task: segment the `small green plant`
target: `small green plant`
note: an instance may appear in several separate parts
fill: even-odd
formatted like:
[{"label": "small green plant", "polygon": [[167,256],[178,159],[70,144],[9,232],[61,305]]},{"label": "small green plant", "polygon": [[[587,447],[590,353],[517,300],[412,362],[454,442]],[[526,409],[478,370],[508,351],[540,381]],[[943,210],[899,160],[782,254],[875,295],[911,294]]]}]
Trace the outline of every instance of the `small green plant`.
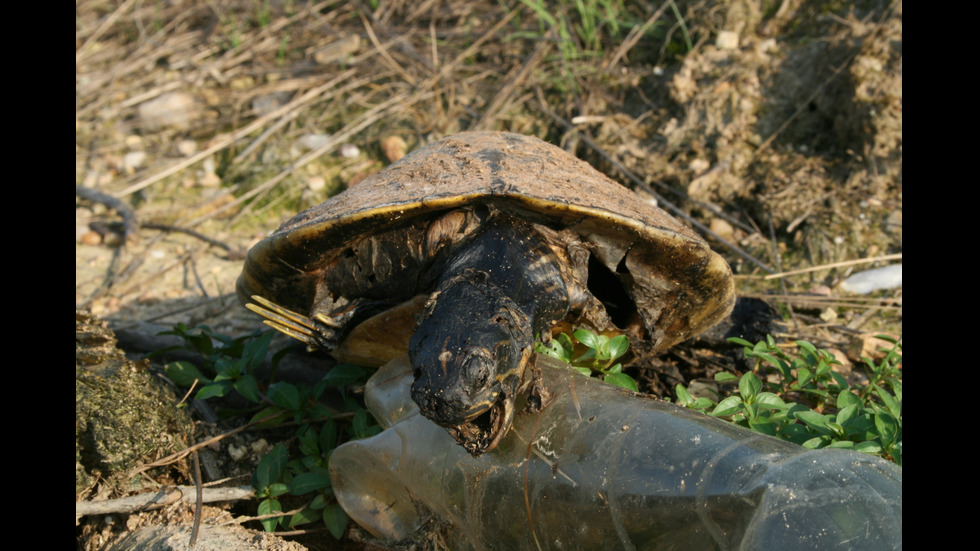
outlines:
[{"label": "small green plant", "polygon": [[[693,397],[684,385],[677,385],[676,391],[679,404],[728,420],[759,432],[797,443],[808,448],[846,448],[881,456],[902,465],[902,340],[879,336],[893,344],[878,363],[868,358],[862,358],[868,370],[867,384],[853,385],[841,374],[833,370],[833,365],[840,363],[828,352],[817,348],[807,341],[796,341],[797,352],[794,356],[781,349],[770,335],[765,340],[754,344],[736,337],[728,340],[743,347],[746,357],[755,359],[755,368],[739,377],[725,372],[716,373],[715,380],[721,384],[737,382],[737,392],[717,402],[707,397]],[[765,382],[758,374],[766,376],[766,372],[774,372],[776,382]]]},{"label": "small green plant", "polygon": [[[344,440],[362,438],[377,434],[381,430],[359,402],[345,393],[351,383],[363,382],[369,374],[363,367],[339,363],[312,387],[273,380],[274,374],[264,380],[257,377],[256,370],[265,360],[273,333],[258,333],[235,339],[216,333],[206,326],[191,328],[179,323],[173,330],[164,333],[182,337],[186,349],[199,353],[204,359],[200,369],[190,362],[176,361],[165,365],[166,373],[175,383],[186,388],[201,385],[195,397],[202,400],[226,396],[234,390],[254,405],[246,411],[224,410],[226,414],[250,413],[252,422],[264,427],[294,426],[297,453],[292,456],[286,446],[279,444],[261,459],[251,480],[259,501],[258,511],[263,526],[268,532],[283,527],[290,528],[321,520],[338,540],[345,530],[348,519],[334,499],[327,468],[330,454]],[[333,411],[318,401],[328,387],[337,387],[345,401],[344,411]],[[286,498],[304,500],[294,513],[284,514],[281,501]],[[274,366],[281,356],[277,355],[272,358]]]},{"label": "small green plant", "polygon": [[[611,338],[605,335],[599,335],[582,328],[573,331],[571,338],[567,333],[563,333],[546,345],[540,342],[536,343],[536,351],[567,363],[574,369],[587,376],[592,376],[595,372],[605,382],[634,391],[639,390],[636,381],[627,374],[622,373],[622,363],[613,363],[628,350],[630,340],[623,334]],[[586,350],[575,357],[575,345],[572,337],[584,346]]]}]

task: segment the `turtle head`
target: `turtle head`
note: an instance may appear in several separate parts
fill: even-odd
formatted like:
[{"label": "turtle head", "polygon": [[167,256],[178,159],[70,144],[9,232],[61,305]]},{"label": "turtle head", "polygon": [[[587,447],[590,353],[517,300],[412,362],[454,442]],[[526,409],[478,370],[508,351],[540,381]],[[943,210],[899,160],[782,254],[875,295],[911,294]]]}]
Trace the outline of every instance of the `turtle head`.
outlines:
[{"label": "turtle head", "polygon": [[510,428],[514,415],[516,398],[533,345],[533,336],[528,318],[513,301],[485,281],[462,280],[444,287],[430,298],[411,341],[409,350],[415,378],[412,388],[412,397],[423,415],[445,428],[454,439],[474,456],[494,448]]}]

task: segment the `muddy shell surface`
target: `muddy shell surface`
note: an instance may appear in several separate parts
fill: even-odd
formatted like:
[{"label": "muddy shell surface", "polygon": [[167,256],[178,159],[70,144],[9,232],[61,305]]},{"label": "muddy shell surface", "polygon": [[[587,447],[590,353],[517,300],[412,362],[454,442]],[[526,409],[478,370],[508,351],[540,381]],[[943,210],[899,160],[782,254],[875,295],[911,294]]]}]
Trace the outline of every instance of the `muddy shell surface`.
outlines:
[{"label": "muddy shell surface", "polygon": [[468,132],[451,136],[417,150],[379,173],[293,218],[250,250],[236,289],[243,303],[257,294],[294,311],[308,313],[318,292],[323,293],[324,272],[351,243],[368,236],[423,225],[453,210],[483,205],[558,230],[572,230],[589,248],[590,253],[618,277],[633,301],[652,342],[648,351],[659,351],[705,330],[730,312],[735,297],[731,268],[704,240],[663,211],[561,149],[533,137],[499,132]]}]

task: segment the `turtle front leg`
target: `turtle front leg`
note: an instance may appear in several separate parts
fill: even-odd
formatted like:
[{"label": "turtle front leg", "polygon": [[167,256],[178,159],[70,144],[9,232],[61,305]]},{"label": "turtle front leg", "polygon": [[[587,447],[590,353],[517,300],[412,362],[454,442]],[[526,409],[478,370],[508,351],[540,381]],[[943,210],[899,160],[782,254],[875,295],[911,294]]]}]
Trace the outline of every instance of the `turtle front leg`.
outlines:
[{"label": "turtle front leg", "polygon": [[345,327],[349,327],[350,320],[356,315],[358,308],[350,307],[334,315],[316,314],[311,318],[307,316],[294,312],[257,295],[252,295],[253,303],[246,304],[246,308],[265,318],[264,323],[269,326],[287,335],[305,343],[310,350],[320,350],[329,352],[334,349],[342,338]]}]

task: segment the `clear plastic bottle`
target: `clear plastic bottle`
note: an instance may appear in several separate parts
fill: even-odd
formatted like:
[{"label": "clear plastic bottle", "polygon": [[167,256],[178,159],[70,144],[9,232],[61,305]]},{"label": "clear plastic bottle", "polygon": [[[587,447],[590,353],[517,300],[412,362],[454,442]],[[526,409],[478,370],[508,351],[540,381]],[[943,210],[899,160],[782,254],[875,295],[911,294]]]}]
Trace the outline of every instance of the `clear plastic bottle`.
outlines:
[{"label": "clear plastic bottle", "polygon": [[540,413],[518,416],[511,431],[496,449],[475,459],[457,445],[445,431],[421,415],[410,398],[411,368],[406,359],[392,361],[372,377],[365,392],[369,408],[386,430],[372,438],[346,443],[333,453],[330,466],[335,494],[349,516],[379,538],[402,538],[414,533],[431,514],[445,522],[444,540],[454,549],[669,549],[673,550],[748,549],[900,549],[902,545],[902,468],[873,456],[840,450],[810,450],[740,428],[729,423],[580,376],[539,356],[537,362],[555,399]]}]

